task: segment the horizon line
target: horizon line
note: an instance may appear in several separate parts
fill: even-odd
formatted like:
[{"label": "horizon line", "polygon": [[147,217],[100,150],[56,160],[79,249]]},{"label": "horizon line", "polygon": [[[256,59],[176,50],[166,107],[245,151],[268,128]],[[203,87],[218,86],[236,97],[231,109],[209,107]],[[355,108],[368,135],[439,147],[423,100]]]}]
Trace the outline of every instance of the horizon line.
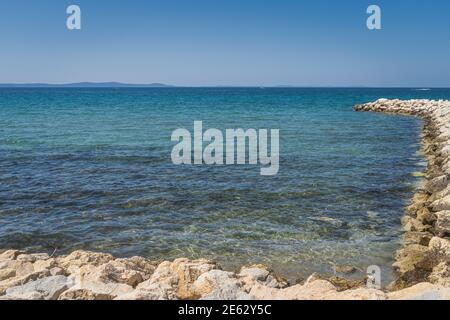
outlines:
[{"label": "horizon line", "polygon": [[161,83],[140,83],[142,84],[117,82],[113,81],[109,82],[90,82],[85,82],[52,83],[39,82],[21,83],[0,83],[0,87],[5,88],[16,88],[25,87],[32,88],[47,87],[78,88],[85,88],[89,87],[96,88],[116,88],[125,87],[132,88],[130,87],[139,88],[184,88],[371,88],[375,89],[380,88],[386,88],[399,89],[403,88],[408,89],[450,89],[450,87],[442,86],[380,86],[358,85],[349,85],[345,86],[337,85],[260,85],[177,85]]}]

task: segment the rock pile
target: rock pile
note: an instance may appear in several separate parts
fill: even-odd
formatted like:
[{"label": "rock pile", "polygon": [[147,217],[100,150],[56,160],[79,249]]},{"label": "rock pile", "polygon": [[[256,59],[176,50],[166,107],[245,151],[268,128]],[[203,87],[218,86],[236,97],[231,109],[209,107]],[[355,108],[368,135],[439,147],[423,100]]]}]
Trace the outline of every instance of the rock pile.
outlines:
[{"label": "rock pile", "polygon": [[438,299],[450,299],[450,288],[426,283],[398,292],[388,293],[378,290],[361,287],[340,292],[331,282],[312,276],[303,284],[290,286],[282,279],[278,278],[267,268],[261,265],[243,266],[238,273],[224,271],[216,264],[207,260],[198,260],[178,259],[172,262],[167,261],[159,263],[139,257],[124,259],[116,259],[108,254],[80,251],[76,251],[67,256],[53,257],[46,254],[28,254],[15,250],[10,250],[0,253],[0,300],[161,300],[174,299],[235,300],[272,299],[295,300],[342,300],[357,299],[362,300],[413,299],[423,298]]},{"label": "rock pile", "polygon": [[440,100],[406,100],[408,101],[380,99],[374,102],[356,106],[355,111],[361,111],[382,112],[396,114],[418,116],[424,120],[424,125],[422,139],[422,149],[428,161],[428,165],[425,176],[425,184],[415,195],[412,200],[411,205],[407,207],[403,222],[405,233],[403,237],[403,248],[397,252],[394,267],[398,273],[398,279],[391,284],[391,289],[401,289],[424,281],[450,288],[450,186],[449,182],[450,174],[450,101]]}]

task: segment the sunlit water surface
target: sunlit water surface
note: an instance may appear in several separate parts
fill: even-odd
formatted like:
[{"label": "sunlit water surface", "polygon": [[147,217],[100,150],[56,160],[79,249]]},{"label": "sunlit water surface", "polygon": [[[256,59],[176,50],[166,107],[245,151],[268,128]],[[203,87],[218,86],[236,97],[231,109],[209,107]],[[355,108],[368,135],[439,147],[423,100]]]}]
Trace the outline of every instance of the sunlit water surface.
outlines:
[{"label": "sunlit water surface", "polygon": [[[156,260],[182,257],[215,259],[229,270],[246,263],[263,263],[292,280],[305,277],[314,271],[332,273],[335,264],[351,264],[362,270],[373,264],[382,266],[385,282],[390,279],[394,252],[399,246],[403,209],[419,180],[413,173],[423,171],[424,161],[419,152],[421,122],[416,118],[357,112],[351,110],[355,104],[381,98],[450,98],[450,90],[370,89],[155,88],[151,89],[0,89],[0,247],[52,252],[56,247],[61,254],[78,248],[109,252],[119,256],[142,255]],[[275,128],[280,129],[280,173],[272,177],[260,176],[260,166],[176,166],[171,163],[171,132],[178,128],[188,128],[192,133],[194,120],[202,120],[205,129],[210,128]]]}]

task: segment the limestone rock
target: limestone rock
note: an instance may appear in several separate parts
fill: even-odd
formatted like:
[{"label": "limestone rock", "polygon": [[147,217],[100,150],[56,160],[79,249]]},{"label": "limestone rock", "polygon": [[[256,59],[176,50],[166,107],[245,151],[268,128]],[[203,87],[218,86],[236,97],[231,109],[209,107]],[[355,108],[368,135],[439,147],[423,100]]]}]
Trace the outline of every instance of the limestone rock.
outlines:
[{"label": "limestone rock", "polygon": [[5,260],[15,260],[18,255],[22,254],[22,252],[18,250],[6,250],[8,251],[4,251],[1,255],[0,253],[0,261]]},{"label": "limestone rock", "polygon": [[37,260],[33,263],[33,267],[35,271],[49,270],[55,267],[56,267],[56,260],[53,258],[49,258],[47,259],[41,260]]},{"label": "limestone rock", "polygon": [[431,229],[431,226],[427,225],[425,225],[418,220],[409,216],[406,216],[402,218],[402,223],[404,226],[405,231],[414,232],[425,232]]},{"label": "limestone rock", "polygon": [[104,283],[96,281],[84,281],[73,277],[69,277],[75,284],[68,290],[62,293],[59,299],[62,300],[111,300],[121,295],[129,293],[133,291],[132,287],[128,285],[119,283]]},{"label": "limestone rock", "polygon": [[0,301],[5,300],[9,301],[14,300],[14,301],[19,300],[43,300],[42,296],[40,293],[34,292],[28,292],[30,293],[25,293],[19,297],[4,295],[5,296],[0,296]]},{"label": "limestone rock", "polygon": [[450,288],[450,263],[448,262],[442,262],[440,263],[434,267],[431,273],[428,278],[429,281],[434,284],[440,285],[444,287]]},{"label": "limestone rock", "polygon": [[436,220],[436,216],[429,211],[426,207],[423,208],[417,211],[417,220],[419,220],[422,224],[427,225],[432,225]]},{"label": "limestone rock", "polygon": [[295,285],[287,288],[281,289],[271,288],[258,284],[253,287],[249,293],[252,296],[257,300],[319,300],[324,299],[325,296],[337,293],[336,287],[329,282],[324,280],[315,280],[302,285]]},{"label": "limestone rock", "polygon": [[424,192],[418,192],[413,196],[412,201],[412,203],[415,204],[420,205],[418,206],[423,207],[425,203],[427,203],[429,200],[429,194]]},{"label": "limestone rock", "polygon": [[427,273],[431,273],[434,269],[437,266],[443,262],[446,263],[450,263],[450,241],[437,237],[433,237],[430,241],[427,251],[423,255],[422,259],[416,262],[415,265],[416,270],[423,270],[427,272]]},{"label": "limestone rock", "polygon": [[16,276],[16,270],[10,268],[6,268],[4,269],[0,269],[0,281],[3,281],[7,279],[12,278]]},{"label": "limestone rock", "polygon": [[[204,259],[192,261],[188,259],[178,259],[173,262],[165,261],[158,265],[148,280],[140,283],[136,286],[137,292],[134,294],[142,299],[158,299],[161,297],[169,297],[172,299],[194,299],[198,298],[198,294],[193,289],[193,283],[204,273],[219,268],[216,264]],[[126,295],[128,296],[118,298],[121,299],[128,299],[131,295]]]},{"label": "limestone rock", "polygon": [[166,285],[170,287],[175,287],[178,283],[178,275],[174,274],[171,268],[172,263],[168,261],[165,261],[158,265],[151,277],[147,280],[141,283],[137,287],[138,289],[143,288],[149,287],[153,284],[158,283]]},{"label": "limestone rock", "polygon": [[393,300],[450,300],[450,288],[445,288],[438,285],[434,285],[429,283],[421,283],[414,286],[400,291],[394,292],[388,294],[388,299]]},{"label": "limestone rock", "polygon": [[0,260],[0,270],[5,269],[12,269],[16,270],[24,263],[14,260]]},{"label": "limestone rock", "polygon": [[439,192],[435,193],[434,193],[430,196],[429,200],[431,203],[439,199],[441,199],[449,195],[450,195],[450,184],[448,187],[443,190]]},{"label": "limestone rock", "polygon": [[19,276],[25,276],[34,272],[35,272],[35,270],[33,264],[29,262],[22,262],[18,261],[20,264],[17,266],[16,271],[16,275]]},{"label": "limestone rock", "polygon": [[[445,288],[450,286],[450,240],[433,236],[428,232],[413,231],[405,234],[405,247],[398,251],[396,267],[401,274],[392,287],[400,288],[416,284],[422,279],[432,282],[428,287],[416,287],[416,291],[401,291],[388,294],[378,290],[365,288],[365,281],[359,280],[351,281],[335,277],[325,280],[313,275],[302,285],[296,285],[289,287],[286,281],[276,277],[270,269],[261,265],[243,266],[238,274],[220,270],[216,264],[207,260],[178,259],[172,262],[157,263],[138,257],[126,259],[115,259],[109,255],[79,251],[65,257],[52,258],[47,255],[24,254],[21,252],[3,251],[3,258],[0,262],[0,300],[36,300],[49,299],[72,300],[169,300],[181,299],[228,300],[252,299],[275,300],[375,300],[413,298],[444,298],[449,295]],[[338,271],[353,272],[354,268],[350,266],[339,266]],[[438,212],[436,226],[440,217],[445,215]]]},{"label": "limestone rock", "polygon": [[97,267],[89,265],[83,266],[73,273],[76,274],[81,274],[84,279],[88,279],[105,283],[122,283],[134,287],[136,286],[150,276],[145,269],[131,261],[125,259],[112,260]]},{"label": "limestone rock", "polygon": [[441,154],[446,157],[450,157],[450,146],[446,146],[441,150]]},{"label": "limestone rock", "polygon": [[239,290],[235,290],[234,288],[224,287],[223,288],[222,286],[217,289],[210,293],[210,294],[203,297],[199,300],[254,300],[253,296],[250,295],[244,292]]},{"label": "limestone rock", "polygon": [[16,260],[26,262],[30,262],[32,263],[38,260],[46,260],[50,258],[48,254],[44,253],[42,254],[21,254],[17,256]]},{"label": "limestone rock", "polygon": [[120,295],[113,300],[177,300],[177,296],[173,287],[167,284],[163,284],[155,283],[151,284],[147,283],[142,285],[135,290],[131,292]]},{"label": "limestone rock", "polygon": [[243,291],[243,281],[239,279],[233,273],[215,269],[202,274],[194,283],[192,287],[194,294],[198,296],[203,300],[251,300],[252,297]]},{"label": "limestone rock", "polygon": [[293,300],[319,300],[323,299],[323,297],[327,295],[336,293],[337,291],[336,287],[328,281],[324,280],[318,280],[309,282],[299,288],[295,291],[295,286],[293,287],[282,289],[281,290],[288,294],[286,296],[292,295],[296,298]]},{"label": "limestone rock", "polygon": [[276,277],[270,269],[262,265],[254,265],[252,266],[246,266],[242,267],[238,276],[242,280],[244,284],[247,288],[251,288],[255,283],[258,283],[268,287],[277,288],[284,288],[289,284],[284,280]]},{"label": "limestone rock", "polygon": [[52,276],[61,275],[65,275],[65,273],[63,269],[58,267],[55,267],[50,269],[50,273]]},{"label": "limestone rock", "polygon": [[438,200],[437,200],[432,203],[432,207],[434,211],[438,212],[439,211],[446,211],[450,210],[450,195]]},{"label": "limestone rock", "polygon": [[138,271],[142,273],[143,280],[148,280],[155,270],[159,264],[158,262],[152,261],[149,260],[142,257],[140,257],[136,256],[131,258],[125,259],[116,259],[115,262],[118,263],[122,263],[128,268]]},{"label": "limestone rock", "polygon": [[65,257],[57,258],[57,265],[65,269],[81,267],[86,265],[99,266],[114,259],[111,254],[98,253],[83,251],[74,251],[69,255]]},{"label": "limestone rock", "polygon": [[395,269],[399,272],[403,273],[412,270],[416,267],[416,264],[422,261],[425,255],[428,251],[428,247],[423,246],[415,244],[417,245],[410,245],[403,248],[399,250],[396,254],[396,261],[393,265],[394,269]]},{"label": "limestone rock", "polygon": [[450,234],[450,211],[441,211],[436,213],[437,220],[435,226],[436,231],[440,234],[438,235],[444,236]]},{"label": "limestone rock", "polygon": [[37,298],[40,300],[56,300],[61,293],[65,291],[73,285],[73,281],[68,278],[64,276],[50,276],[52,277],[47,277],[30,282],[21,286],[13,287],[6,290],[6,295],[15,299],[30,299],[30,297]]},{"label": "limestone rock", "polygon": [[97,292],[87,289],[72,289],[64,292],[59,296],[58,300],[113,300],[116,296],[108,294],[109,293],[101,293]]},{"label": "limestone rock", "polygon": [[403,244],[406,246],[413,244],[418,244],[422,246],[428,246],[429,243],[433,236],[434,235],[429,232],[405,232],[402,237],[403,239]]},{"label": "limestone rock", "polygon": [[429,249],[436,252],[436,254],[440,256],[444,259],[450,259],[450,240],[448,240],[443,238],[436,237],[432,238],[429,244]]},{"label": "limestone rock", "polygon": [[75,285],[69,290],[65,292],[61,295],[60,299],[67,300],[76,299],[99,300],[111,300],[121,295],[129,293],[133,291],[133,285],[142,280],[142,276],[137,271],[126,268],[124,263],[119,261],[116,265],[112,260],[106,259],[110,261],[98,266],[100,262],[96,260],[95,264],[82,264],[79,268],[72,264],[68,270],[72,271],[70,278],[74,281]]},{"label": "limestone rock", "polygon": [[[179,299],[188,299],[193,298],[197,295],[192,291],[192,284],[203,274],[214,269],[218,269],[217,265],[205,259],[191,261],[187,259],[178,259],[169,265],[163,268],[162,273],[157,273],[157,269],[151,279],[155,282],[159,278],[166,272],[164,268],[168,267],[171,273],[176,279],[178,285],[177,290],[177,295]],[[159,269],[161,265],[157,267]]]},{"label": "limestone rock", "polygon": [[23,285],[31,281],[34,281],[38,279],[44,278],[50,275],[49,271],[45,269],[45,271],[34,272],[30,274],[28,274],[24,276],[18,276],[4,280],[5,281],[0,281],[0,295],[4,295],[7,289],[12,287],[19,286]]},{"label": "limestone rock", "polygon": [[344,291],[342,292],[331,293],[324,296],[323,300],[387,300],[387,295],[383,292],[379,290],[374,289],[362,288],[357,289]]},{"label": "limestone rock", "polygon": [[425,186],[425,188],[428,192],[433,193],[441,191],[446,188],[449,182],[448,179],[447,175],[442,175],[429,181]]}]

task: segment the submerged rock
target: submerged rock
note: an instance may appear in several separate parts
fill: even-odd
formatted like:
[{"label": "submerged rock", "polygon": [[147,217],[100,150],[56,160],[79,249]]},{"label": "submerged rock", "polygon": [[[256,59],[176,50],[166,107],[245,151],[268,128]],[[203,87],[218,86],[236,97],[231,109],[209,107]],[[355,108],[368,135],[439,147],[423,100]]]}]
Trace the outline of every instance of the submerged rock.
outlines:
[{"label": "submerged rock", "polygon": [[366,276],[362,279],[356,280],[351,280],[335,276],[328,279],[327,280],[335,286],[339,292],[356,289],[358,289],[366,286],[367,280]]},{"label": "submerged rock", "polygon": [[325,223],[335,227],[339,228],[343,227],[347,225],[346,223],[338,219],[327,217],[313,217],[309,219],[317,222],[324,223]]},{"label": "submerged rock", "polygon": [[337,265],[336,267],[335,265],[335,270],[337,273],[348,274],[352,274],[358,271],[358,269],[356,267],[348,265]]}]

